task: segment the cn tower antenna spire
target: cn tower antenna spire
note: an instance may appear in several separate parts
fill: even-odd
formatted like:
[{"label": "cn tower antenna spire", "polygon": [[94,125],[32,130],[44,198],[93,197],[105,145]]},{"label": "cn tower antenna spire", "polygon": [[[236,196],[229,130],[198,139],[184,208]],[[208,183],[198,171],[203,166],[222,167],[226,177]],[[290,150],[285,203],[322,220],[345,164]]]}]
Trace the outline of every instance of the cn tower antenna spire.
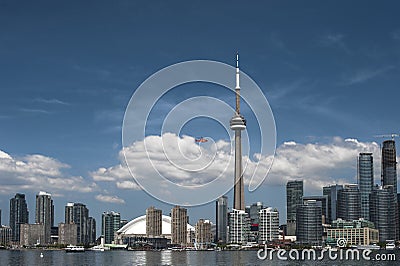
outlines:
[{"label": "cn tower antenna spire", "polygon": [[236,62],[236,85],[235,89],[236,95],[236,114],[240,114],[240,79],[239,62],[239,54],[237,51]]}]

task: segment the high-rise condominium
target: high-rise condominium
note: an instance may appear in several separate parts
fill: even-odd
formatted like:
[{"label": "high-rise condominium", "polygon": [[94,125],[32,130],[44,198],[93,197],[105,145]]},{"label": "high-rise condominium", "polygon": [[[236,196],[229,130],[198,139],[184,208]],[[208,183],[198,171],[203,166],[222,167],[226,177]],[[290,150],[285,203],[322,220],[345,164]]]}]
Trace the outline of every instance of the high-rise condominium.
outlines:
[{"label": "high-rise condominium", "polygon": [[320,245],[322,241],[323,232],[322,223],[322,210],[321,203],[314,200],[304,201],[304,203],[297,210],[296,217],[297,215],[297,231],[296,229],[297,242],[303,244]]},{"label": "high-rise condominium", "polygon": [[114,240],[114,234],[120,227],[120,222],[121,220],[120,213],[112,211],[108,211],[110,212],[103,212],[102,217],[102,234],[104,237],[105,244],[111,244]]},{"label": "high-rise condominium", "polygon": [[146,209],[146,236],[149,237],[157,237],[162,235],[162,210],[156,208],[152,206]]},{"label": "high-rise condominium", "polygon": [[26,201],[25,196],[24,194],[17,193],[14,198],[10,198],[10,213],[9,224],[12,230],[12,241],[17,242],[21,241],[20,240],[20,225],[29,223],[29,214]]},{"label": "high-rise condominium", "polygon": [[85,205],[81,203],[68,203],[65,207],[65,224],[76,224],[77,226],[77,243],[82,244],[88,244],[89,242],[88,221],[89,215],[89,211]]},{"label": "high-rise condominium", "polygon": [[338,191],[344,188],[343,187],[342,185],[335,184],[330,186],[323,187],[323,195],[326,195],[328,198],[328,215],[326,218],[326,223],[330,224],[333,221],[337,219],[337,199]]},{"label": "high-rise condominium", "polygon": [[54,208],[53,201],[51,197],[51,194],[41,191],[36,196],[35,222],[35,223],[39,224],[43,224],[44,228],[44,239],[43,243],[47,244],[51,243],[51,229],[54,225]]},{"label": "high-rise condominium", "polygon": [[171,243],[179,245],[184,246],[187,244],[187,226],[188,222],[187,209],[177,206],[176,206],[172,209],[171,214]]}]

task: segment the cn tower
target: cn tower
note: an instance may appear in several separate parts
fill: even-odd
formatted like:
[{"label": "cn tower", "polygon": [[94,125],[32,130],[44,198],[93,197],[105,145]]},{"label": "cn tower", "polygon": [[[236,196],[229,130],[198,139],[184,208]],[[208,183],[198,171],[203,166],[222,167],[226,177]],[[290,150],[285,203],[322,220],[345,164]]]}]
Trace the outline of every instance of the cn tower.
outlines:
[{"label": "cn tower", "polygon": [[246,129],[246,121],[240,113],[240,87],[239,80],[240,82],[239,61],[239,56],[237,53],[236,60],[236,85],[235,89],[236,97],[236,107],[235,114],[230,121],[230,125],[231,129],[235,132],[235,159],[234,182],[234,201],[233,208],[237,210],[245,210],[244,193],[244,185],[242,167],[242,160],[241,137],[241,131]]}]

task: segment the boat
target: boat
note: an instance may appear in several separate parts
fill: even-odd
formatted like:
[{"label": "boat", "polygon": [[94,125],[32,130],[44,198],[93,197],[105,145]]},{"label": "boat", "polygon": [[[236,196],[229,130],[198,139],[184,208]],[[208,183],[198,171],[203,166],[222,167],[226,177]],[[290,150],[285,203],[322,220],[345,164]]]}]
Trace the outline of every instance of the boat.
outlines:
[{"label": "boat", "polygon": [[85,248],[82,246],[68,245],[65,249],[66,252],[85,252]]},{"label": "boat", "polygon": [[101,251],[101,252],[105,251],[105,248],[100,246],[93,246],[93,247],[89,249],[92,251]]},{"label": "boat", "polygon": [[392,240],[387,240],[386,246],[386,250],[394,250],[396,246],[395,245],[394,241]]},{"label": "boat", "polygon": [[356,248],[362,250],[366,249],[375,250],[379,250],[380,248],[381,247],[375,244],[371,244],[373,245],[357,245]]}]

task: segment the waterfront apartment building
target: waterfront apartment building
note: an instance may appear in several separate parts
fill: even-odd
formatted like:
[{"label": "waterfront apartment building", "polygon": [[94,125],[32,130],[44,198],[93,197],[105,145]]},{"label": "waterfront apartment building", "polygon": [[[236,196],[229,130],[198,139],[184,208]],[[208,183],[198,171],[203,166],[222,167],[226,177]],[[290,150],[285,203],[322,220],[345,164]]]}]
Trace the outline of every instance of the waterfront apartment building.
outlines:
[{"label": "waterfront apartment building", "polygon": [[186,245],[188,241],[188,237],[187,226],[188,222],[187,209],[179,206],[175,206],[171,211],[171,244],[179,245],[184,246]]},{"label": "waterfront apartment building", "polygon": [[211,244],[212,240],[211,226],[211,222],[208,220],[201,219],[196,223],[195,228],[195,242],[197,246],[198,249],[206,249]]},{"label": "waterfront apartment building", "polygon": [[245,210],[249,217],[249,224],[250,228],[249,230],[248,241],[251,242],[258,242],[259,234],[259,226],[260,220],[259,213],[263,208],[263,203],[261,202],[256,202],[249,206],[246,206]]},{"label": "waterfront apartment building", "polygon": [[360,193],[360,197],[361,217],[367,220],[370,220],[369,211],[370,213],[369,206],[369,200],[373,187],[373,181],[374,177],[373,168],[373,158],[372,153],[360,153],[358,159],[358,172],[357,176],[358,180],[358,184]]},{"label": "waterfront apartment building", "polygon": [[88,243],[91,244],[95,244],[96,242],[96,222],[95,218],[91,217],[88,217]]},{"label": "waterfront apartment building", "polygon": [[12,240],[12,231],[11,227],[2,225],[0,223],[0,246],[6,246],[10,244]]},{"label": "waterfront apartment building", "polygon": [[102,235],[104,238],[104,243],[107,244],[111,244],[114,240],[114,235],[116,231],[120,228],[120,219],[121,221],[120,213],[112,211],[107,211],[109,212],[103,212],[102,217]]},{"label": "waterfront apartment building", "polygon": [[379,242],[379,233],[372,222],[362,219],[358,219],[360,220],[347,221],[340,219],[336,220],[332,222],[332,227],[327,230],[327,238],[331,240],[336,241],[341,238],[345,238],[347,241],[347,245],[368,245],[375,244]]},{"label": "waterfront apartment building", "polygon": [[324,187],[323,188],[323,195],[327,196],[328,202],[328,214],[326,218],[325,219],[325,223],[326,223],[330,224],[332,221],[337,219],[337,199],[338,191],[344,188],[343,187],[342,185],[334,184],[336,185],[332,185]]},{"label": "waterfront apartment building", "polygon": [[321,203],[314,200],[303,201],[303,205],[297,208],[297,228],[296,232],[297,242],[301,244],[317,245],[321,245],[322,241],[323,232],[322,221],[322,210]]},{"label": "waterfront apartment building", "polygon": [[158,209],[157,209],[153,206],[152,206],[146,209],[146,236],[149,238],[158,237],[162,235],[162,210]]},{"label": "waterfront apartment building", "polygon": [[78,239],[78,224],[70,223],[59,223],[58,228],[58,243],[64,245],[74,245],[81,244]]},{"label": "waterfront apartment building", "polygon": [[65,207],[65,224],[76,224],[77,226],[77,242],[78,244],[82,244],[84,245],[89,244],[89,236],[88,225],[89,211],[85,204],[79,203],[68,203]]},{"label": "waterfront apartment building", "polygon": [[289,181],[286,186],[286,192],[287,214],[287,235],[296,235],[296,221],[297,217],[296,213],[298,207],[302,206],[303,190],[303,180],[299,180],[301,181]]},{"label": "waterfront apartment building", "polygon": [[243,244],[247,242],[248,241],[249,229],[250,229],[249,218],[248,214],[243,210],[238,210],[234,209],[230,212],[229,217],[229,243]]},{"label": "waterfront apartment building", "polygon": [[379,231],[379,239],[382,243],[387,240],[398,240],[398,231],[399,229],[397,225],[398,224],[397,195],[394,194],[393,186],[376,186],[372,191],[370,199],[370,213],[371,221]]},{"label": "waterfront apartment building", "polygon": [[261,244],[265,244],[272,241],[280,239],[279,238],[279,213],[277,209],[273,209],[269,207],[261,210],[260,209],[259,216],[259,237],[258,242]]},{"label": "waterfront apartment building", "polygon": [[44,240],[46,239],[45,232],[45,226],[43,223],[39,224],[35,223],[37,224],[21,224],[20,227],[20,244],[21,246],[25,246],[44,245],[49,243]]},{"label": "waterfront apartment building", "polygon": [[357,184],[345,184],[343,189],[338,192],[337,210],[338,212],[337,217],[347,221],[358,220],[361,216],[361,198],[359,188]]},{"label": "waterfront apartment building", "polygon": [[15,242],[19,242],[20,240],[20,225],[29,223],[29,214],[26,201],[25,194],[18,193],[14,196],[15,197],[10,199],[9,227],[11,227],[12,233],[12,241]]},{"label": "waterfront apartment building", "polygon": [[218,243],[226,243],[227,241],[228,218],[228,199],[226,196],[222,196],[216,200],[216,231],[215,242]]},{"label": "waterfront apartment building", "polygon": [[51,197],[51,194],[41,191],[36,195],[35,223],[38,224],[43,224],[44,226],[44,238],[42,243],[45,244],[50,244],[51,242],[51,229],[54,225],[54,208],[53,201]]}]

